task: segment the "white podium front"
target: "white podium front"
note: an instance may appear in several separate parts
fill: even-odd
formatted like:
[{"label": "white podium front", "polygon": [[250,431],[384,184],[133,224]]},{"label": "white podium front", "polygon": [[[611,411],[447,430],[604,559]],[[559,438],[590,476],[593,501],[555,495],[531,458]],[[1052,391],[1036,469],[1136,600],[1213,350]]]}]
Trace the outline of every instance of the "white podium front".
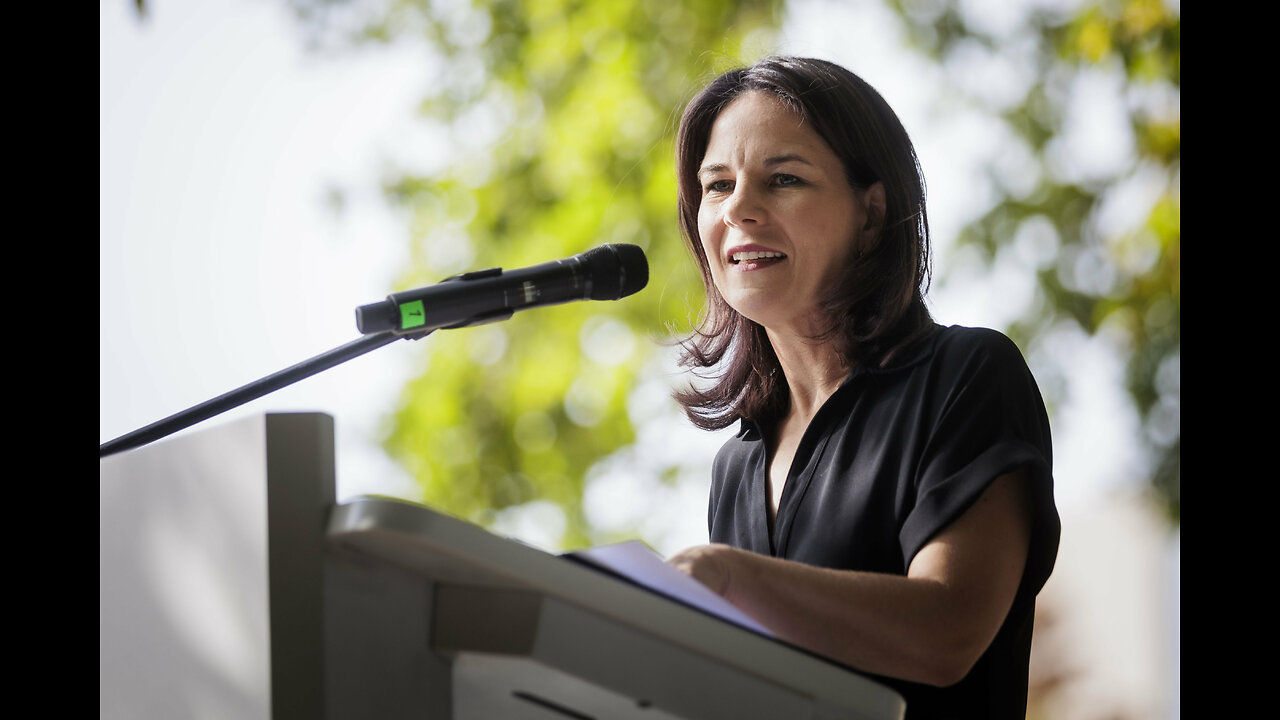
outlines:
[{"label": "white podium front", "polygon": [[900,719],[905,707],[899,694],[852,671],[578,564],[414,504],[375,497],[334,505],[332,420],[320,414],[257,417],[101,460],[100,692],[102,717],[438,718],[463,720],[805,718]]}]

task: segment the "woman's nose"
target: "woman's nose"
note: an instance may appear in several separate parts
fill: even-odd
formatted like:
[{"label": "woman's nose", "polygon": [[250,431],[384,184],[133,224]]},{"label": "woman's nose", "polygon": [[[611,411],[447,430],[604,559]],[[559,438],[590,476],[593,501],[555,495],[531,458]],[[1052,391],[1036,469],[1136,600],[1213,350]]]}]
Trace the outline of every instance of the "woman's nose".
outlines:
[{"label": "woman's nose", "polygon": [[723,210],[723,218],[725,223],[730,226],[737,226],[753,224],[758,224],[764,221],[765,214],[764,209],[755,192],[740,182],[726,201]]}]

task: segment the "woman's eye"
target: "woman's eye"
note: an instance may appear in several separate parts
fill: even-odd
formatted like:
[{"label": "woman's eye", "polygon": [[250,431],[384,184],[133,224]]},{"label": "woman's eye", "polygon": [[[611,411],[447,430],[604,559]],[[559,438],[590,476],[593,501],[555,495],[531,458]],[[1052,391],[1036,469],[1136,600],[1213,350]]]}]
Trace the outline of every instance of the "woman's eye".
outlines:
[{"label": "woman's eye", "polygon": [[801,182],[799,178],[795,176],[787,174],[778,174],[774,176],[774,181],[775,185],[782,186],[798,185]]},{"label": "woman's eye", "polygon": [[710,182],[706,185],[705,190],[707,192],[725,192],[731,190],[731,182],[727,180],[719,180]]}]

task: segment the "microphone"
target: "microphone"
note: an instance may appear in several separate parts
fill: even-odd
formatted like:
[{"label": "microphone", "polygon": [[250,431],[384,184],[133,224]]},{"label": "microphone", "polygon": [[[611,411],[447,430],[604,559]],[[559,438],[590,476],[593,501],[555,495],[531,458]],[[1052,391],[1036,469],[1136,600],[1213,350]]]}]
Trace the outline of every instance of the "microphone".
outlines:
[{"label": "microphone", "polygon": [[389,332],[401,336],[425,334],[436,329],[452,329],[505,320],[518,310],[579,300],[615,300],[634,294],[646,286],[648,279],[648,265],[642,248],[629,244],[606,244],[572,257],[505,272],[499,267],[452,276],[435,285],[389,295],[386,301],[361,306],[356,309],[357,328],[365,335]]}]

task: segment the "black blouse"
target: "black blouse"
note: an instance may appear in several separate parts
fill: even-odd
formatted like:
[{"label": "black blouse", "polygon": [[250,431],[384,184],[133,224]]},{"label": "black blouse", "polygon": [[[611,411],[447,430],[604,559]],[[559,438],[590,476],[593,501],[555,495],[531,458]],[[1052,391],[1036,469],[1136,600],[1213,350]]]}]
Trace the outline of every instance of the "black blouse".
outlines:
[{"label": "black blouse", "polygon": [[967,676],[954,686],[941,688],[884,677],[875,678],[903,693],[907,701],[907,718],[1024,718],[1034,599],[1054,566],[1061,528],[1053,497],[1050,431],[1043,400],[1018,348],[1004,335],[991,329],[956,327],[940,328],[886,368],[856,368],[819,410],[804,433],[784,485],[772,534],[767,523],[767,446],[760,428],[748,420],[715,458],[709,510],[710,541],[822,567],[904,575],[918,550],[968,508],[995,478],[1021,468],[1030,484],[1033,509],[1031,542],[1023,576],[1010,611],[994,641]]}]

